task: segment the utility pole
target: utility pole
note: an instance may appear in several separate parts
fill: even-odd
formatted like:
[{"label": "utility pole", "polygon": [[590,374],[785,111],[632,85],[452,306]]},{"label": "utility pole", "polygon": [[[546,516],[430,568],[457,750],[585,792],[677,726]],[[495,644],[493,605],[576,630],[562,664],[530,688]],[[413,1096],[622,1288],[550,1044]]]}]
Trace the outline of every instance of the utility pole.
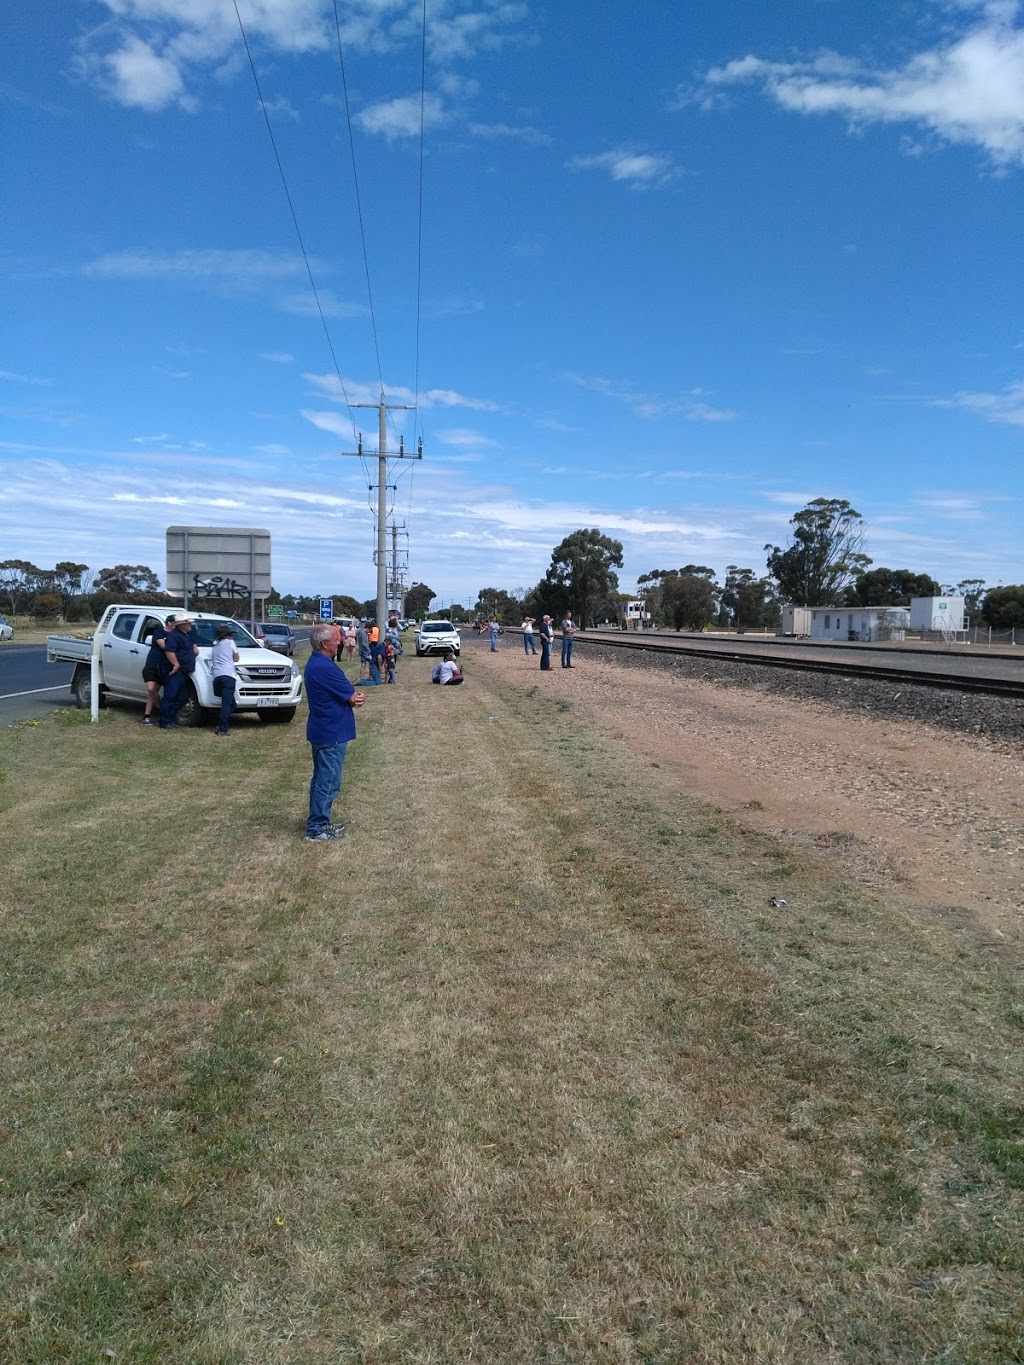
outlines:
[{"label": "utility pole", "polygon": [[[354,408],[377,408],[379,416],[378,469],[377,541],[375,559],[377,571],[376,582],[376,618],[379,626],[384,629],[387,618],[387,561],[386,538],[387,496],[387,464],[388,460],[386,426],[388,410],[412,410],[412,405],[387,404],[383,390],[378,404],[350,404]],[[399,459],[422,459],[422,438],[420,438],[416,455],[407,455],[404,449],[404,438],[400,438],[400,450],[389,457]],[[343,452],[347,456],[363,457],[362,439],[360,434],[357,452]],[[369,485],[371,491],[375,485]]]},{"label": "utility pole", "polygon": [[[389,605],[389,612],[393,611],[402,614],[406,589],[405,579],[408,566],[407,556],[405,549],[408,539],[408,533],[404,524],[400,525],[393,519],[390,526],[390,536],[391,540],[387,588]],[[404,543],[400,550],[400,536]]]}]

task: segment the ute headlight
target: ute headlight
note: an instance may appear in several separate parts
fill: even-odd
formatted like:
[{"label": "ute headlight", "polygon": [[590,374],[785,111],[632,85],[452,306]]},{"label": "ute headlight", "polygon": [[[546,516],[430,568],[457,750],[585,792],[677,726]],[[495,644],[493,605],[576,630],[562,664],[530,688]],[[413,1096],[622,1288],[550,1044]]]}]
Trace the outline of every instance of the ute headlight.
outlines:
[{"label": "ute headlight", "polygon": [[299,670],[297,664],[292,660],[291,667],[291,676],[293,680],[299,677]]}]

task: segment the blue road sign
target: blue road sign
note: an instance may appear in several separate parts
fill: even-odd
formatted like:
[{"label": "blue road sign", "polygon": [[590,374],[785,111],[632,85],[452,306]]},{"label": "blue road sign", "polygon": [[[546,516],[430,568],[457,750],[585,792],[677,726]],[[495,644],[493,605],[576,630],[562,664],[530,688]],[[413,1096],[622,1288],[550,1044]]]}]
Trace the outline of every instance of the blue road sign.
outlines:
[{"label": "blue road sign", "polygon": [[286,614],[290,618],[297,618],[298,614],[297,610],[288,610]]},{"label": "blue road sign", "polygon": [[333,599],[320,599],[319,608],[320,619],[330,621],[333,616]]}]

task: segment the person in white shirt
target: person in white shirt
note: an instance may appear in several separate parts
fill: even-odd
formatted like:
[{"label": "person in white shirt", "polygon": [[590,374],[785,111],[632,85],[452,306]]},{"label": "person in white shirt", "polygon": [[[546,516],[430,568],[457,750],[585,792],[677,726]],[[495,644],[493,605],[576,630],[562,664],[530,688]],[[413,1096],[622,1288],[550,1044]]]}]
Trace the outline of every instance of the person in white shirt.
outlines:
[{"label": "person in white shirt", "polygon": [[536,655],[536,651],[533,626],[535,619],[528,616],[524,618],[522,625],[522,632],[524,648],[524,653]]},{"label": "person in white shirt", "polygon": [[240,657],[232,636],[231,627],[225,624],[217,627],[216,640],[211,651],[211,664],[213,676],[213,691],[222,701],[216,732],[220,737],[229,734],[229,719],[235,707],[236,674],[234,666]]},{"label": "person in white shirt", "polygon": [[454,661],[453,651],[445,650],[441,662],[436,665],[431,674],[431,682],[443,685],[460,685],[464,680],[463,675]]}]

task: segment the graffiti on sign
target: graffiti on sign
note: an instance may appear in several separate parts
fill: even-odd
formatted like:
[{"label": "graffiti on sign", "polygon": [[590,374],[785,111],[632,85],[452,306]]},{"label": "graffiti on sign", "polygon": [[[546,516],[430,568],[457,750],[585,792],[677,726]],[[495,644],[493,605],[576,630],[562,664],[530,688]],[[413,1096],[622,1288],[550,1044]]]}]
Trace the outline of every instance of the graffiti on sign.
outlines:
[{"label": "graffiti on sign", "polygon": [[198,574],[194,574],[192,596],[198,599],[203,598],[220,600],[237,598],[245,599],[250,597],[250,587],[235,579],[218,575],[203,578]]}]

